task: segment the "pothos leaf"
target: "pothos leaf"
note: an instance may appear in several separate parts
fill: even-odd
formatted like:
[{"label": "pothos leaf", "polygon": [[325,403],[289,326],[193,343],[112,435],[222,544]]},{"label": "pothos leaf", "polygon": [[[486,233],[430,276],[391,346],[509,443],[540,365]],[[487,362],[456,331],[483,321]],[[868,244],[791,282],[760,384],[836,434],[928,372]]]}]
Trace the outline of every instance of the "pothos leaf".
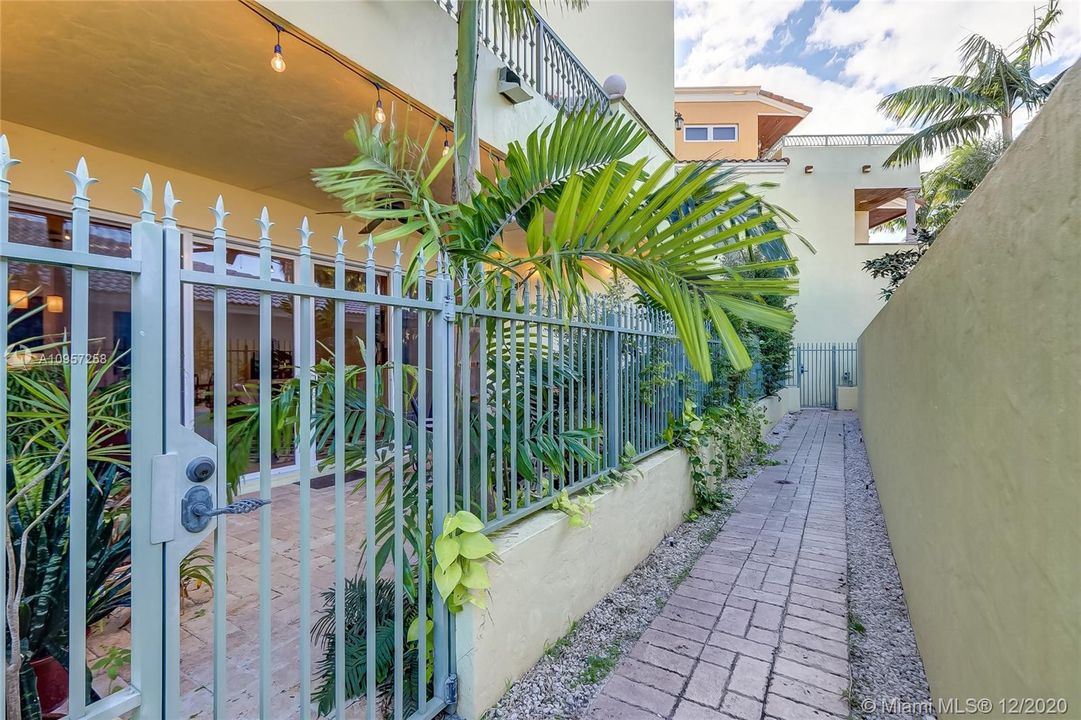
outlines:
[{"label": "pothos leaf", "polygon": [[438,565],[442,570],[447,571],[451,565],[458,558],[460,551],[459,540],[448,535],[441,535],[435,540],[434,549]]},{"label": "pothos leaf", "polygon": [[462,574],[462,568],[457,562],[453,562],[446,570],[438,566],[433,570],[432,577],[442,598],[447,601],[456,590],[459,589],[459,584]]},{"label": "pothos leaf", "polygon": [[472,560],[482,558],[494,552],[495,548],[494,544],[485,536],[478,532],[473,532],[469,533],[463,533],[458,539],[458,550],[462,557]]},{"label": "pothos leaf", "polygon": [[465,569],[459,583],[466,588],[480,590],[488,589],[490,586],[490,580],[486,568],[482,563],[476,562],[469,562],[465,564]]},{"label": "pothos leaf", "polygon": [[484,526],[483,522],[473,514],[465,510],[460,510],[455,515],[457,527],[463,532],[468,533],[480,532]]}]

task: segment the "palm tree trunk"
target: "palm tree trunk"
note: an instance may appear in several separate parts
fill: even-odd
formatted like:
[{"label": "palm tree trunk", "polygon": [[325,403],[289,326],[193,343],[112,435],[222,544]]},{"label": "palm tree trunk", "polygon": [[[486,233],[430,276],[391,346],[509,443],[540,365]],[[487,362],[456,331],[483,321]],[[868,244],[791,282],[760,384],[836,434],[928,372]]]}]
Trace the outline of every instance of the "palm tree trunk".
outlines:
[{"label": "palm tree trunk", "polygon": [[1000,116],[1001,124],[1001,129],[1002,139],[1005,144],[1009,144],[1013,141],[1012,114],[1003,114]]},{"label": "palm tree trunk", "polygon": [[479,165],[479,140],[476,130],[476,92],[478,53],[478,9],[477,0],[459,0],[458,9],[457,62],[455,82],[455,122],[454,131],[456,143],[455,158],[455,200],[459,202],[467,201],[477,189],[476,177]]}]

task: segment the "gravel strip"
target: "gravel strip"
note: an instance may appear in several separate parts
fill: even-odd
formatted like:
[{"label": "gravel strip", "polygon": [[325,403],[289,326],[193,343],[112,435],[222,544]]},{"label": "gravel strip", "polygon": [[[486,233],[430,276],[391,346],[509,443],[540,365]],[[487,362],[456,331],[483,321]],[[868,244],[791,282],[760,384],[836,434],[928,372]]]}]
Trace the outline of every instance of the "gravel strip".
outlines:
[{"label": "gravel strip", "polygon": [[[579,620],[532,669],[511,686],[505,695],[484,717],[491,719],[526,720],[579,718],[586,710],[625,648],[629,650],[664,606],[668,598],[719,531],[733,508],[744,496],[757,475],[757,468],[749,468],[748,476],[728,480],[733,499],[727,509],[683,523],[661,541],[657,547],[625,580]],[[782,419],[766,439],[772,444],[778,444],[792,425],[795,417],[790,415]]]},{"label": "gravel strip", "polygon": [[[891,718],[935,718],[927,680],[911,625],[904,596],[858,419],[853,414],[845,420],[845,464],[850,628],[849,635],[851,682],[850,695],[855,717],[876,720]],[[863,632],[857,632],[857,623],[862,626]]]}]

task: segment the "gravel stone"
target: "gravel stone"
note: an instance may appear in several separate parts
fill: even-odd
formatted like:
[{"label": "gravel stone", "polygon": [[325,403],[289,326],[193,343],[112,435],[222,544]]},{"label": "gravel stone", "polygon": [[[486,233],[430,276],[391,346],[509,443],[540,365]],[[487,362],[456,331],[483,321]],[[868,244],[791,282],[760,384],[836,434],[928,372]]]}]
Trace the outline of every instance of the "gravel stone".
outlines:
[{"label": "gravel stone", "polygon": [[[850,617],[864,626],[863,634],[849,629],[849,655],[851,674],[850,694],[854,717],[869,720],[935,718],[927,680],[910,621],[904,596],[858,419],[852,413],[845,420],[845,461],[849,599]],[[910,708],[927,709],[925,713],[900,712],[898,701]]]},{"label": "gravel stone", "polygon": [[[727,520],[730,510],[741,500],[756,478],[758,468],[750,467],[745,478],[732,478],[727,481],[732,500],[726,509],[682,524],[664,538],[654,550],[625,580],[579,620],[570,632],[553,647],[534,667],[511,686],[503,697],[484,717],[490,720],[541,720],[547,718],[568,720],[581,717],[606,680],[604,676],[591,683],[582,679],[590,657],[614,659],[631,650],[637,640],[664,606],[666,601]],[[766,436],[769,443],[779,443],[792,425],[795,416],[788,415]]]}]

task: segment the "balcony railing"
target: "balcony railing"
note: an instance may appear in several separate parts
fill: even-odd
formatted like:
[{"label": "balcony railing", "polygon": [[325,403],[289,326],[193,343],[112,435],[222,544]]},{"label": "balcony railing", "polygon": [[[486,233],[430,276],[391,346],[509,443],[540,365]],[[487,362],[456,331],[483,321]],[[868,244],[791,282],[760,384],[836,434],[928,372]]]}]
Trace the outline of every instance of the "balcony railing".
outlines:
[{"label": "balcony railing", "polygon": [[[562,110],[573,110],[588,106],[607,107],[608,97],[601,85],[541,17],[535,13],[519,34],[512,32],[503,7],[494,5],[490,0],[479,0],[478,7],[479,23],[478,33],[480,42],[492,52],[527,85],[554,106]],[[458,0],[435,0],[436,4],[457,19]]]},{"label": "balcony railing", "polygon": [[848,134],[826,135],[790,135],[781,139],[776,147],[829,146],[856,146],[897,145],[910,135],[893,133],[895,134]]}]

